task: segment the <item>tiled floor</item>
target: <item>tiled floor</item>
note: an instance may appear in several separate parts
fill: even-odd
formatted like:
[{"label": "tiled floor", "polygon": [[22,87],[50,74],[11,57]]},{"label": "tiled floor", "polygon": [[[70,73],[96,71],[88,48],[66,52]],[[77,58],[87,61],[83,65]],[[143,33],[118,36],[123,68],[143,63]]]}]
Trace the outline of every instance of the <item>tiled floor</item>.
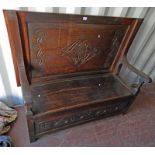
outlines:
[{"label": "tiled floor", "polygon": [[19,116],[10,133],[14,143],[14,146],[155,146],[155,85],[150,85],[143,89],[126,115],[120,115],[104,119],[81,125],[64,130],[43,136],[35,142],[30,144],[29,142],[28,133],[25,115],[24,107],[19,108]]}]

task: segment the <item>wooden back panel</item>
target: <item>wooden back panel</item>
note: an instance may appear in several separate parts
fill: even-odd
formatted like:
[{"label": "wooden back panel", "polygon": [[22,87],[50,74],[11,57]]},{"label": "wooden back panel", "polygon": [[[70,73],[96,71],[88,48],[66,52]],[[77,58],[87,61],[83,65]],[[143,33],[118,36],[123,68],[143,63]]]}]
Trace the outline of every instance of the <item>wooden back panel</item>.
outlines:
[{"label": "wooden back panel", "polygon": [[52,23],[48,24],[40,23],[29,23],[28,26],[29,37],[30,51],[30,58],[32,69],[33,67],[32,74],[32,78],[45,76],[50,75],[60,74],[93,70],[108,69],[112,63],[116,54],[121,41],[123,37],[127,27],[119,25],[117,26],[109,25],[108,27],[103,25],[87,24],[65,23]]},{"label": "wooden back panel", "polygon": [[[52,76],[57,78],[59,76],[63,75],[67,75],[77,73],[81,73],[99,71],[113,71],[117,65],[123,55],[126,54],[129,47],[142,21],[143,20],[128,18],[87,16],[44,13],[25,12],[21,11],[4,11],[5,16],[6,20],[10,18],[12,12],[17,16],[16,22],[18,22],[22,47],[22,52],[27,76],[30,83],[44,79],[49,80]],[[8,25],[8,27],[11,27],[11,21]]]}]

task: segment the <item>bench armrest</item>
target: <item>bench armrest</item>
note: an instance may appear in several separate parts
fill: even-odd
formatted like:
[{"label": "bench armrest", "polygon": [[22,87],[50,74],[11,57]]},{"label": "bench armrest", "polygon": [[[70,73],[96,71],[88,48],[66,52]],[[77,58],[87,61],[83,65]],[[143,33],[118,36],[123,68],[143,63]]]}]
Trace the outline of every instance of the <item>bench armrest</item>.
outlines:
[{"label": "bench armrest", "polygon": [[124,65],[133,72],[139,76],[140,76],[140,81],[144,83],[151,83],[152,81],[152,79],[147,75],[143,72],[139,70],[129,63],[126,57],[124,57],[122,63],[122,65]]}]

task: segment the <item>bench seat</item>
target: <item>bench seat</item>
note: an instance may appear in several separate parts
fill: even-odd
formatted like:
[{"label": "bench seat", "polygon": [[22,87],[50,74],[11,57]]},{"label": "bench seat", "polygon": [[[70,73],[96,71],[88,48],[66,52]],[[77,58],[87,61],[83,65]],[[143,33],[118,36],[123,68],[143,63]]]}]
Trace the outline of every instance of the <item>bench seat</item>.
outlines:
[{"label": "bench seat", "polygon": [[54,111],[59,111],[87,105],[100,102],[104,102],[108,100],[113,100],[121,98],[126,98],[133,95],[131,91],[118,79],[118,77],[112,74],[109,74],[105,75],[97,75],[86,77],[88,76],[83,76],[72,79],[60,80],[57,82],[52,81],[52,82],[46,84],[31,86],[31,90],[33,103],[32,110],[33,110],[35,114],[42,113],[49,111],[56,112]]}]

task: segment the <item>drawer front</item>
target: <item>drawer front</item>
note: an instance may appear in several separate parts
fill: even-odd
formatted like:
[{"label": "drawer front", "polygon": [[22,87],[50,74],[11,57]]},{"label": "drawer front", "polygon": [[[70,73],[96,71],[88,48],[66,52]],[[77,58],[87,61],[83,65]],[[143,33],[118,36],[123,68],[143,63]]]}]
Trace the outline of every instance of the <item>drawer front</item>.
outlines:
[{"label": "drawer front", "polygon": [[51,116],[45,116],[38,118],[35,122],[36,135],[39,135],[46,132],[59,130],[60,129],[66,128],[70,126],[73,126],[77,124],[83,123],[88,121],[102,118],[110,116],[116,114],[120,112],[127,107],[127,103],[129,102],[122,102],[124,103],[119,103],[105,106],[103,107],[99,107],[91,109],[85,110],[78,110],[69,112],[65,112],[61,114],[56,114],[57,116],[51,114]]}]

